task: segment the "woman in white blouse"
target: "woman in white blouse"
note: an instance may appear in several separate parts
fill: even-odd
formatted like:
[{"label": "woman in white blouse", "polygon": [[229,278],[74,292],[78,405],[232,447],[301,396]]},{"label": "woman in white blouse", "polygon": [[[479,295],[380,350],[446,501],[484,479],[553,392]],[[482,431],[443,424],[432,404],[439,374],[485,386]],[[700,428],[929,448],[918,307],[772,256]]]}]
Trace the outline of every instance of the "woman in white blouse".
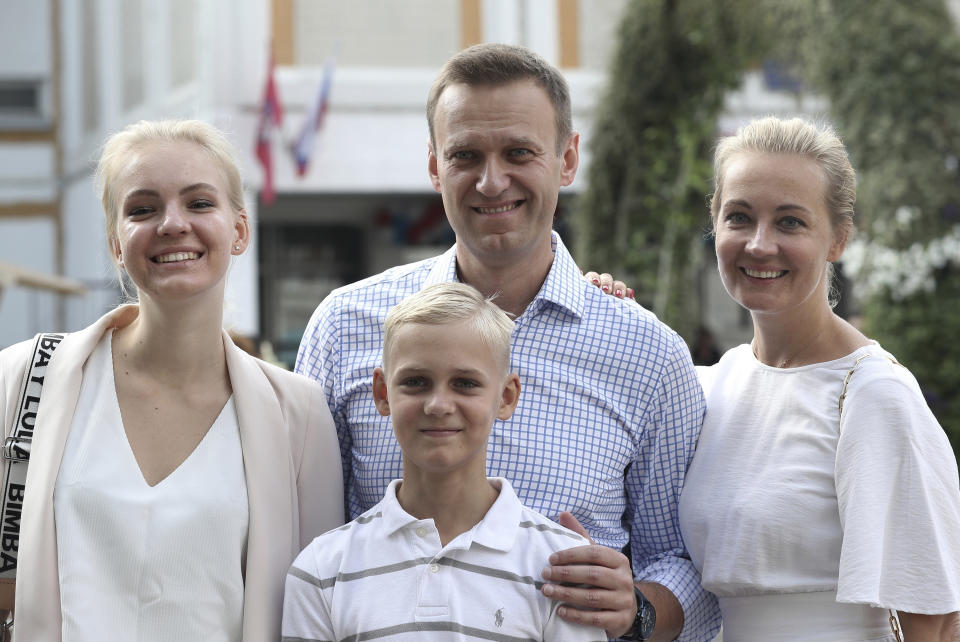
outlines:
[{"label": "woman in white blouse", "polygon": [[719,270],[727,293],[750,312],[754,327],[753,342],[729,350],[717,365],[700,370],[708,408],[700,440],[683,488],[679,516],[684,539],[706,587],[720,598],[725,641],[752,640],[896,640],[896,611],[905,640],[960,640],[960,485],[955,458],[945,434],[927,407],[914,377],[888,353],[834,313],[829,301],[832,262],[839,260],[852,231],[856,180],[841,141],[831,132],[798,119],[764,118],[719,141],[715,159],[716,189],[711,205]]},{"label": "woman in white blouse", "polygon": [[[97,167],[110,253],[137,290],[138,303],[117,308],[86,329],[67,336],[57,349],[48,368],[34,434],[21,527],[14,631],[16,640],[278,640],[285,572],[301,548],[316,536],[343,522],[341,465],[334,427],[321,390],[311,381],[259,361],[237,348],[222,329],[225,283],[232,260],[246,251],[251,238],[234,151],[221,132],[199,121],[142,121],[109,138]],[[8,431],[31,345],[21,343],[0,353],[0,417]]]}]

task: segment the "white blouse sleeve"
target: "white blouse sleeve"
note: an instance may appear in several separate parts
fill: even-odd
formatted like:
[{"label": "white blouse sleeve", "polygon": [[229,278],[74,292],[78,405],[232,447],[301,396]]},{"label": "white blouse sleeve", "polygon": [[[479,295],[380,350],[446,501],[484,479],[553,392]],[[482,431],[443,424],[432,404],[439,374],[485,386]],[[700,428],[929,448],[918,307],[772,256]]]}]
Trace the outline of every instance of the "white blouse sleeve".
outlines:
[{"label": "white blouse sleeve", "polygon": [[837,600],[924,614],[941,614],[960,610],[960,485],[956,460],[946,435],[926,405],[915,379],[902,367],[878,356],[865,360],[851,378],[842,413],[836,463],[836,487],[843,535]]}]

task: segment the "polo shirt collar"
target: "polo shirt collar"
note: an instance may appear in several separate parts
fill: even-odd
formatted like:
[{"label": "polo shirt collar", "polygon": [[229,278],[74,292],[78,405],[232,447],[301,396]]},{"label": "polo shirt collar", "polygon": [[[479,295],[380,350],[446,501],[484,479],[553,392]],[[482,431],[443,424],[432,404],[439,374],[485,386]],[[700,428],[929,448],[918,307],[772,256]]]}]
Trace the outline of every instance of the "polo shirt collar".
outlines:
[{"label": "polo shirt collar", "polygon": [[510,551],[517,537],[521,516],[521,505],[510,483],[504,477],[488,478],[494,485],[500,488],[499,495],[485,516],[484,520],[472,529],[472,541],[464,541],[464,548],[469,547],[473,542],[488,548],[504,552]]},{"label": "polo shirt collar", "polygon": [[[489,478],[491,482],[500,489],[499,495],[485,516],[482,522],[466,533],[462,534],[449,544],[448,548],[468,548],[474,543],[496,550],[506,552],[511,550],[516,539],[521,517],[522,506],[510,484],[505,478]],[[424,522],[434,520],[420,520],[406,512],[400,505],[395,494],[402,480],[393,480],[388,486],[380,506],[385,534],[389,536],[402,529]]]},{"label": "polo shirt collar", "polygon": [[396,494],[402,480],[396,479],[391,481],[386,490],[384,498],[380,504],[384,528],[387,535],[391,535],[395,532],[409,525],[424,521],[416,518],[405,511],[400,505]]},{"label": "polo shirt collar", "polygon": [[[583,316],[584,304],[584,292],[581,272],[557,233],[551,230],[551,243],[554,259],[546,279],[530,306],[534,307],[537,302],[548,302],[563,308],[578,317]],[[456,243],[440,256],[427,275],[424,286],[438,283],[456,281]]]}]

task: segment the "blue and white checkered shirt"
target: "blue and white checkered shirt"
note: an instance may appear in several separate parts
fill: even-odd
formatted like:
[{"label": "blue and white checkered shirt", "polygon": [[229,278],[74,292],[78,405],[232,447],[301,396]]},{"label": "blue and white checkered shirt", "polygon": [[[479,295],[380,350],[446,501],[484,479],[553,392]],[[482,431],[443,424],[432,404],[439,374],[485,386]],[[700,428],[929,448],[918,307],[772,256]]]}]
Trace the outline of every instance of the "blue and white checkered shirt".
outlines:
[{"label": "blue and white checkered shirt", "polygon": [[[680,490],[697,441],[705,409],[704,398],[687,348],[680,337],[638,304],[613,298],[586,282],[558,236],[553,233],[554,263],[540,291],[517,321],[511,344],[511,369],[519,374],[522,387],[519,404],[511,420],[494,422],[487,450],[487,476],[509,478],[523,504],[554,518],[565,509],[573,513],[597,543],[621,550],[629,541],[636,580],[661,583],[675,594],[684,608],[685,626],[680,640],[711,640],[719,629],[720,618],[715,598],[705,591],[680,537],[677,508]],[[378,413],[372,398],[372,372],[381,362],[383,327],[387,313],[398,301],[430,284],[456,280],[456,245],[442,255],[389,270],[332,292],[318,307],[306,329],[295,369],[323,384],[340,438],[349,517],[353,519],[380,501],[390,480],[402,477],[402,458],[389,421]]]}]

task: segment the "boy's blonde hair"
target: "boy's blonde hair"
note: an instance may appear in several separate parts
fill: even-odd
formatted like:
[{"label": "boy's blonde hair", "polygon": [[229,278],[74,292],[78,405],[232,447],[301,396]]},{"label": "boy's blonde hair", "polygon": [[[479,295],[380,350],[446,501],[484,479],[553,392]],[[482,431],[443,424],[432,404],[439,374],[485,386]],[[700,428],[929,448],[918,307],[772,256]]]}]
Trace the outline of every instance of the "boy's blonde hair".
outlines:
[{"label": "boy's blonde hair", "polygon": [[386,317],[383,348],[383,359],[385,367],[397,331],[400,327],[410,324],[438,325],[465,322],[471,322],[485,345],[502,359],[504,375],[509,372],[510,352],[510,339],[515,326],[513,320],[490,299],[486,298],[474,287],[460,282],[446,282],[430,285],[406,298],[392,308]]}]

